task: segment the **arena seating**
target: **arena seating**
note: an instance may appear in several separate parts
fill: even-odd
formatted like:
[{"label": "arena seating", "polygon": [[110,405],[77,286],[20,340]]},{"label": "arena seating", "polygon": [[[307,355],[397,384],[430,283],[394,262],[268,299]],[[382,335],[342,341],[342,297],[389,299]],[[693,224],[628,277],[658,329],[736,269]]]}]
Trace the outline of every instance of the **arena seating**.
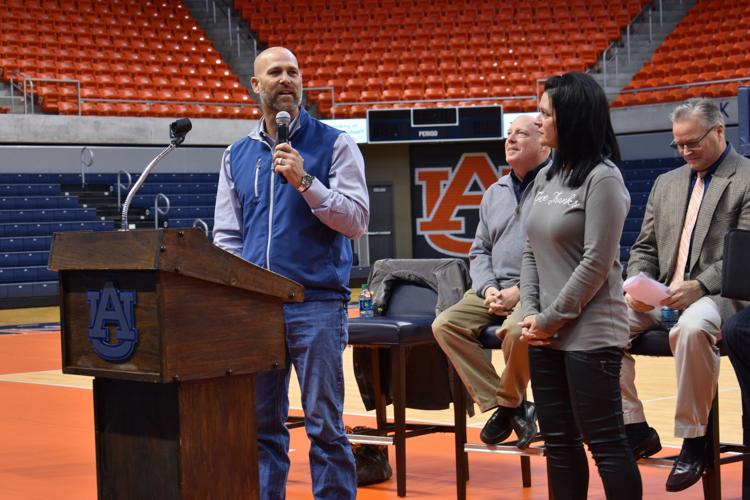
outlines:
[{"label": "arena seating", "polygon": [[128,2],[113,0],[60,0],[54,1],[0,0],[0,67],[3,81],[20,83],[22,76],[34,78],[63,79],[69,82],[33,81],[33,91],[40,97],[41,111],[50,113],[79,114],[75,80],[80,81],[80,96],[85,99],[105,99],[105,101],[83,100],[81,112],[88,115],[177,116],[228,118],[253,118],[260,115],[257,107],[240,106],[254,103],[247,91],[224,62],[179,0]]},{"label": "arena seating", "polygon": [[[298,55],[307,87],[333,86],[336,102],[349,102],[332,110],[331,91],[308,91],[322,114],[343,117],[364,116],[367,108],[389,108],[390,104],[363,104],[379,101],[454,99],[453,104],[503,104],[505,111],[532,111],[536,109],[536,81],[552,74],[572,70],[582,70],[595,64],[610,42],[620,38],[622,30],[643,7],[645,0],[589,1],[581,0],[563,1],[502,2],[440,1],[362,0],[358,2],[314,0],[290,0],[281,14],[272,0],[235,0],[234,5],[264,44],[288,46]],[[509,97],[526,97],[514,101]]]},{"label": "arena seating", "polygon": [[[0,174],[0,298],[12,301],[16,299],[41,299],[54,300],[58,293],[57,273],[47,270],[48,257],[53,233],[67,231],[92,231],[112,230],[119,226],[112,220],[102,220],[95,208],[82,206],[78,197],[65,192],[65,186],[81,185],[80,174]],[[196,218],[201,218],[211,231],[218,175],[214,173],[155,173],[150,175],[133,201],[132,207],[153,207],[155,196],[160,192],[170,199],[171,208],[167,214],[159,217],[160,225],[171,227],[192,227]],[[88,173],[86,177],[87,184],[104,185],[113,193],[116,185],[116,174],[104,173]],[[139,179],[137,173],[133,180]]]},{"label": "arena seating", "polygon": [[622,171],[626,186],[630,194],[631,200],[631,207],[625,223],[620,242],[620,258],[626,269],[630,248],[637,238],[640,231],[643,217],[650,192],[654,182],[657,176],[675,168],[684,162],[680,158],[663,158],[665,159],[623,161]]},{"label": "arena seating", "polygon": [[[750,18],[747,14],[747,3],[743,0],[706,0],[696,4],[669,35],[650,60],[634,77],[624,90],[645,89],[636,93],[623,92],[611,106],[625,106],[678,101],[697,96],[710,97],[737,96],[738,81],[720,82],[695,86],[673,87],[693,83],[748,78],[750,74],[750,40],[746,37],[750,26]],[[672,86],[666,89],[646,90],[650,88]]]}]

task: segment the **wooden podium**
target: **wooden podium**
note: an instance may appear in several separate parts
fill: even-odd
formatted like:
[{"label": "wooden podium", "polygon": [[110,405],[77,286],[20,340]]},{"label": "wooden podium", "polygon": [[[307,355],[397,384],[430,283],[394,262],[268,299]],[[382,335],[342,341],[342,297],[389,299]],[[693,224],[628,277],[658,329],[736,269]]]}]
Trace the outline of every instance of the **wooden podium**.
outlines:
[{"label": "wooden podium", "polygon": [[98,493],[99,499],[258,499],[257,442],[255,412],[255,372],[286,366],[282,303],[303,301],[302,285],[249,263],[214,246],[200,231],[193,229],[110,231],[57,233],[53,238],[49,267],[60,272],[62,357],[63,373],[94,376],[94,404]]}]

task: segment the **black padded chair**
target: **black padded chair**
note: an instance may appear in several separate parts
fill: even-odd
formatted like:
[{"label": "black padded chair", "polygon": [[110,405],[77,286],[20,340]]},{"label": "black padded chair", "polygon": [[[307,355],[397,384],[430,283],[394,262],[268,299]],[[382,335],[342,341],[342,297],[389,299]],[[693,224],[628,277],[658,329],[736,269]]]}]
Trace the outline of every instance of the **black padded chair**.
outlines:
[{"label": "black padded chair", "polygon": [[[721,500],[721,485],[720,466],[726,464],[744,460],[750,458],[750,446],[738,444],[721,443],[719,433],[719,412],[718,391],[717,391],[710,410],[707,430],[709,462],[703,475],[702,482],[705,500]],[[630,352],[634,355],[669,357],[673,356],[669,343],[668,332],[661,328],[646,331],[633,341]],[[666,457],[654,458],[642,458],[638,464],[671,467],[678,455]],[[722,356],[726,355],[726,351],[719,341],[720,352]]]},{"label": "black padded chair", "polygon": [[[466,500],[466,483],[469,479],[468,452],[484,452],[519,455],[521,464],[522,482],[523,487],[531,487],[530,456],[544,456],[544,447],[532,446],[524,450],[518,449],[513,441],[498,445],[486,445],[482,443],[476,444],[467,442],[466,423],[466,417],[467,411],[465,399],[454,402],[455,444],[456,463],[463,465],[456,468],[457,494],[457,500]],[[495,335],[500,325],[493,325],[484,329],[478,339],[485,349],[494,350],[502,350],[502,341]],[[455,394],[464,389],[460,379],[457,375],[453,380],[454,387],[452,392]],[[539,434],[531,442],[538,442],[542,440]],[[550,490],[550,498],[553,498]]]},{"label": "black padded chair", "polygon": [[[431,425],[406,423],[405,415],[406,403],[406,355],[409,348],[422,345],[436,344],[431,327],[435,314],[437,295],[433,290],[410,282],[398,281],[393,285],[387,307],[382,317],[352,319],[349,324],[349,345],[367,348],[371,351],[372,382],[375,402],[377,428],[370,434],[349,434],[350,441],[379,444],[392,444],[395,448],[396,462],[397,494],[401,497],[406,496],[406,439],[435,432],[454,432],[455,428],[451,425]],[[390,354],[390,366],[389,370],[394,418],[392,424],[386,420],[386,397],[383,393],[380,369],[380,354],[386,351]],[[446,359],[446,368],[450,366]]]}]

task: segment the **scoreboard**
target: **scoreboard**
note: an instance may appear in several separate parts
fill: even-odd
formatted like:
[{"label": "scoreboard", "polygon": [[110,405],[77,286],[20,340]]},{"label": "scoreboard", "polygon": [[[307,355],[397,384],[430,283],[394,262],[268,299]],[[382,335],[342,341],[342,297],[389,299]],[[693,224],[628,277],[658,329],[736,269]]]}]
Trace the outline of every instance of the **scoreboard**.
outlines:
[{"label": "scoreboard", "polygon": [[471,106],[469,107],[408,108],[402,109],[367,110],[368,143],[450,142],[455,141],[484,141],[503,139],[502,106]]}]

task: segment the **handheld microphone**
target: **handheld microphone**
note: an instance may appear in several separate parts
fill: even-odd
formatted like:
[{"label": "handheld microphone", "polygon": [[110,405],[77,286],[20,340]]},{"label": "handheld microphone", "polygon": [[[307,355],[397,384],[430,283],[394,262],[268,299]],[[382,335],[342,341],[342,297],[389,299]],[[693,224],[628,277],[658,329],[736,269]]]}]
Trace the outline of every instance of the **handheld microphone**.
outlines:
[{"label": "handheld microphone", "polygon": [[[291,119],[291,117],[289,113],[285,111],[279,111],[276,116],[275,119],[277,127],[277,144],[288,143],[289,131],[289,126]],[[286,178],[281,174],[281,183],[287,183]]]}]

